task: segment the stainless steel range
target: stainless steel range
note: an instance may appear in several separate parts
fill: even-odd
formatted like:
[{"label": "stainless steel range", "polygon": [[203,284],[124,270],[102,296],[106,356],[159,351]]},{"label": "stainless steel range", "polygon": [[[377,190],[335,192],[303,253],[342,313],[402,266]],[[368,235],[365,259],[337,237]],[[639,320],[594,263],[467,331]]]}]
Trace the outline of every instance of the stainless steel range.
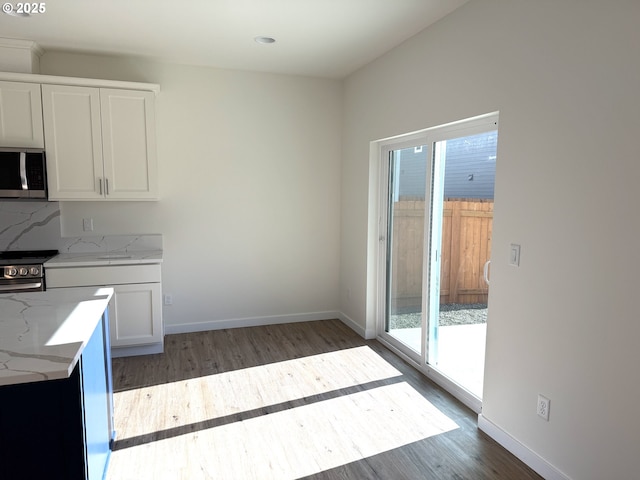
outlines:
[{"label": "stainless steel range", "polygon": [[0,271],[4,274],[0,278],[0,293],[32,292],[37,291],[44,291],[46,288],[45,280],[44,263],[55,256],[59,252],[56,250],[34,250],[30,251],[10,251],[0,252]]}]

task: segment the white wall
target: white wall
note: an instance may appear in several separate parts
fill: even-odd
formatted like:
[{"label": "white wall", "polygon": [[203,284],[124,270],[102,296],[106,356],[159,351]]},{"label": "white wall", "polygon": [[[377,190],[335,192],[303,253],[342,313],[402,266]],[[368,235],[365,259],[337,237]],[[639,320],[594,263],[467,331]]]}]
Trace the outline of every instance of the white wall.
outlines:
[{"label": "white wall", "polygon": [[164,237],[163,291],[173,294],[174,305],[163,310],[168,331],[193,330],[247,323],[255,323],[332,316],[338,309],[341,107],[341,85],[338,81],[161,64],[130,58],[102,57],[49,52],[41,58],[41,73],[45,74],[151,82],[162,86],[157,101],[157,130],[161,201],[157,202],[102,203],[96,202],[61,202],[62,231],[65,236],[82,235],[82,217],[93,217],[96,234],[162,233]]},{"label": "white wall", "polygon": [[[640,325],[636,290],[640,261],[637,244],[640,233],[637,192],[640,167],[637,136],[640,131],[640,1],[474,0],[350,77],[345,81],[342,182],[341,311],[363,329],[374,327],[372,253],[375,248],[375,212],[367,208],[370,195],[369,143],[373,140],[498,110],[500,119],[486,372],[482,417],[572,479],[636,478],[640,433],[638,366],[640,362]],[[551,417],[548,424],[535,415],[536,396],[540,392],[551,398]],[[521,264],[518,269],[507,265],[510,242],[522,244]]]}]

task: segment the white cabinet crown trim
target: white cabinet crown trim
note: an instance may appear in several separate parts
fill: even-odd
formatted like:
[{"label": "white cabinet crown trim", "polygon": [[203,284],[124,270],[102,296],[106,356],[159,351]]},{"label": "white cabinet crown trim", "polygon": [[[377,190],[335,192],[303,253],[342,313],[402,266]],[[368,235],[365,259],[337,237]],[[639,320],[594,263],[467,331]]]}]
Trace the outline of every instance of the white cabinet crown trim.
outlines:
[{"label": "white cabinet crown trim", "polygon": [[121,89],[150,91],[157,95],[160,91],[160,85],[156,84],[135,82],[98,79],[94,79],[71,77],[19,73],[11,72],[0,72],[0,81],[4,81],[45,84],[57,85],[84,86],[102,88],[110,88]]}]

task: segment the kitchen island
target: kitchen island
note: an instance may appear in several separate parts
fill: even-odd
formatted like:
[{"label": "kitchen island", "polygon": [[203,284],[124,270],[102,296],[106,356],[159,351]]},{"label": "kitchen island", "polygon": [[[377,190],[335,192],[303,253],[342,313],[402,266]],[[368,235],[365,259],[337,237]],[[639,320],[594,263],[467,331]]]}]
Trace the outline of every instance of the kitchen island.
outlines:
[{"label": "kitchen island", "polygon": [[108,306],[113,293],[112,288],[72,288],[42,292],[7,294],[0,295],[0,449],[3,458],[1,469],[8,478],[34,478],[95,479],[103,478],[108,462],[111,443],[113,439],[111,366],[108,325]]}]

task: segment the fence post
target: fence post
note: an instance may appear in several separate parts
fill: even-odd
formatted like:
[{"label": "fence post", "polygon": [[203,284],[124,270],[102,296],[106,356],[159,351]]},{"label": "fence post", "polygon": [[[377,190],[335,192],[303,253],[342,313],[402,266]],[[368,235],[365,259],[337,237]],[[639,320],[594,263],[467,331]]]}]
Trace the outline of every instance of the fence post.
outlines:
[{"label": "fence post", "polygon": [[459,277],[461,262],[461,247],[460,243],[461,237],[461,202],[457,201],[449,202],[452,208],[451,229],[450,265],[449,280],[449,303],[458,303],[458,293]]}]

